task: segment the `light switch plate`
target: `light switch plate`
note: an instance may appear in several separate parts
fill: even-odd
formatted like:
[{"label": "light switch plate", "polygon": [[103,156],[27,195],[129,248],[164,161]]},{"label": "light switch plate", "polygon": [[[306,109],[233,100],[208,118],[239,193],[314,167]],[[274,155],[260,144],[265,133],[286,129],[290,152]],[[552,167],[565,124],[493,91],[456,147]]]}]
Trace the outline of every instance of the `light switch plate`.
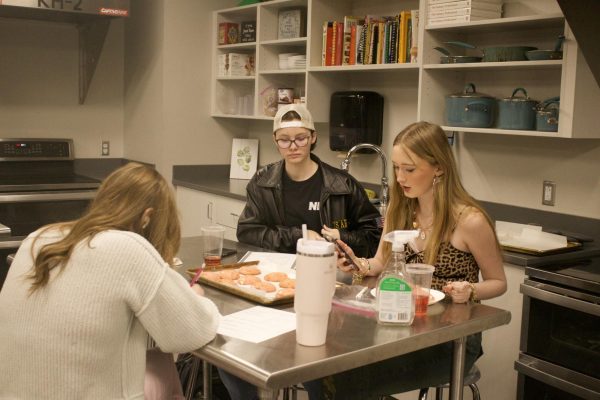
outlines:
[{"label": "light switch plate", "polygon": [[101,152],[102,156],[108,156],[110,153],[110,145],[109,141],[102,141],[102,148]]},{"label": "light switch plate", "polygon": [[542,204],[545,205],[553,206],[555,205],[556,187],[556,183],[551,181],[544,181],[543,183]]}]

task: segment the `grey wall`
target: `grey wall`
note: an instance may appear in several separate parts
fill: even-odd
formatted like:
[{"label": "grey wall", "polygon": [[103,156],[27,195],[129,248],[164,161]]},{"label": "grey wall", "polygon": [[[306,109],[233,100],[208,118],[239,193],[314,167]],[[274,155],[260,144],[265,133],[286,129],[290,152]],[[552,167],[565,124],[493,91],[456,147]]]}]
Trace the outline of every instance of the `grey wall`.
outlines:
[{"label": "grey wall", "polygon": [[110,140],[112,157],[123,157],[123,123],[124,119],[123,100],[123,20],[114,20],[111,24],[102,53],[84,105],[78,105],[78,32],[74,25],[68,24],[0,18],[0,137],[74,138],[76,157],[100,157],[102,140]]}]

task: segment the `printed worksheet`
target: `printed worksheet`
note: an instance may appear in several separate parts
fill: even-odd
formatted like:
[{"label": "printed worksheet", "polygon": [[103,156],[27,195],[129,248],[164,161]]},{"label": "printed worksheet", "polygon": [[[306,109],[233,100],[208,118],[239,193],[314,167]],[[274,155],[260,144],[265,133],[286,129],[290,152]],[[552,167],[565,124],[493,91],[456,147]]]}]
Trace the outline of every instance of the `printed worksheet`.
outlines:
[{"label": "printed worksheet", "polygon": [[256,306],[224,316],[221,320],[217,333],[223,335],[243,340],[254,343],[258,343],[280,335],[296,329],[296,322],[295,313],[261,306]]}]

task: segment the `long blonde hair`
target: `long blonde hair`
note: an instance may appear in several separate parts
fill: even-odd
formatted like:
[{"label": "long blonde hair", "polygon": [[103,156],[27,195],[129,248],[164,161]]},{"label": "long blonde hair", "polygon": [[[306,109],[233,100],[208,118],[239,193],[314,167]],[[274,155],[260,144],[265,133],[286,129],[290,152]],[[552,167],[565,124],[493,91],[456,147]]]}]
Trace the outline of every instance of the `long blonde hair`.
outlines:
[{"label": "long blonde hair", "polygon": [[[473,208],[482,213],[494,231],[491,219],[479,204],[464,188],[460,180],[454,156],[448,143],[446,133],[437,125],[422,121],[409,125],[397,135],[392,146],[402,146],[430,164],[441,169],[443,173],[433,184],[434,210],[434,219],[429,240],[424,250],[424,259],[427,264],[435,265],[442,242],[449,239],[457,223],[460,211],[455,208],[460,205]],[[385,221],[385,232],[400,230],[414,229],[413,225],[415,213],[418,207],[418,198],[407,198],[395,178],[390,193],[390,201]],[[386,242],[383,249],[385,258],[389,257],[391,246]]]},{"label": "long blonde hair", "polygon": [[[84,215],[76,220],[47,226],[42,230],[57,229],[68,231],[65,237],[57,242],[43,246],[35,257],[33,271],[28,278],[32,281],[30,293],[48,284],[50,271],[57,267],[65,267],[76,245],[83,240],[90,242],[96,234],[110,229],[135,232],[146,238],[156,249],[165,261],[171,264],[180,244],[180,224],[173,192],[163,177],[152,167],[136,163],[129,163],[110,174],[102,183],[95,198]],[[148,226],[142,226],[142,216],[147,209],[152,209]]]}]

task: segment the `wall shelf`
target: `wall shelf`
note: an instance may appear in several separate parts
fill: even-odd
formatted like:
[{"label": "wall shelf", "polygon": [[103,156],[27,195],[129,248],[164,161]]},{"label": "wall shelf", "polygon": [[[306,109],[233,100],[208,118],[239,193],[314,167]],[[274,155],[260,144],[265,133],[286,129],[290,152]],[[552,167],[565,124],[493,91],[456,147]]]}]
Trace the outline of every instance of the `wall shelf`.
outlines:
[{"label": "wall shelf", "polygon": [[441,126],[444,131],[449,132],[465,132],[474,133],[491,134],[504,135],[527,136],[552,137],[560,137],[557,132],[550,132],[530,130],[514,130],[491,128],[471,128],[461,127],[445,126]]},{"label": "wall shelf", "polygon": [[[227,118],[256,119],[273,119],[262,115],[265,89],[294,88],[297,97],[304,96],[316,122],[329,122],[329,102],[333,92],[353,90],[373,90],[383,94],[386,102],[384,118],[406,121],[427,120],[441,125],[445,123],[445,97],[449,94],[461,92],[467,83],[475,83],[477,90],[499,99],[507,97],[518,87],[525,87],[530,97],[539,101],[560,95],[559,125],[558,132],[518,131],[443,127],[449,131],[477,132],[486,134],[573,138],[600,138],[594,118],[600,99],[600,88],[589,85],[592,76],[573,35],[557,3],[552,0],[516,0],[504,3],[504,18],[444,25],[427,26],[428,0],[372,0],[368,1],[326,0],[275,0],[214,12],[214,44],[218,23],[256,20],[257,43],[220,46],[213,46],[213,71],[217,70],[216,55],[238,51],[255,55],[256,76],[243,79],[212,77],[212,115]],[[418,58],[417,63],[322,66],[323,21],[344,21],[344,15],[397,15],[400,11],[419,9]],[[452,49],[454,54],[479,55],[485,47],[532,46],[541,49],[552,49],[559,34],[565,34],[562,60],[469,63],[465,64],[440,64],[440,55],[433,47],[445,46],[448,41],[461,40],[476,46],[476,50]],[[278,10],[295,7],[305,8],[307,15],[307,36],[291,39],[277,39]],[[224,114],[217,106],[224,93],[236,97],[251,95],[254,101],[255,116]],[[307,67],[293,70],[279,69],[279,54],[288,52],[306,53]],[[397,124],[384,128],[394,132],[403,127]]]},{"label": "wall shelf", "polygon": [[382,64],[360,65],[353,65],[331,66],[314,66],[308,67],[308,72],[333,72],[350,71],[354,72],[359,71],[369,72],[370,71],[393,70],[419,70],[419,65],[415,63],[405,63],[403,64]]},{"label": "wall shelf", "polygon": [[528,70],[551,69],[561,70],[563,64],[563,60],[546,60],[544,61],[524,61],[502,62],[459,63],[457,64],[426,64],[422,67],[427,70],[436,70],[461,71],[470,69],[475,70]]},{"label": "wall shelf", "polygon": [[472,33],[477,32],[485,32],[496,31],[499,29],[506,29],[539,28],[557,26],[564,23],[564,16],[560,13],[550,13],[552,14],[531,15],[475,21],[466,23],[435,25],[427,25],[424,30],[431,31],[463,32],[468,31]]}]

